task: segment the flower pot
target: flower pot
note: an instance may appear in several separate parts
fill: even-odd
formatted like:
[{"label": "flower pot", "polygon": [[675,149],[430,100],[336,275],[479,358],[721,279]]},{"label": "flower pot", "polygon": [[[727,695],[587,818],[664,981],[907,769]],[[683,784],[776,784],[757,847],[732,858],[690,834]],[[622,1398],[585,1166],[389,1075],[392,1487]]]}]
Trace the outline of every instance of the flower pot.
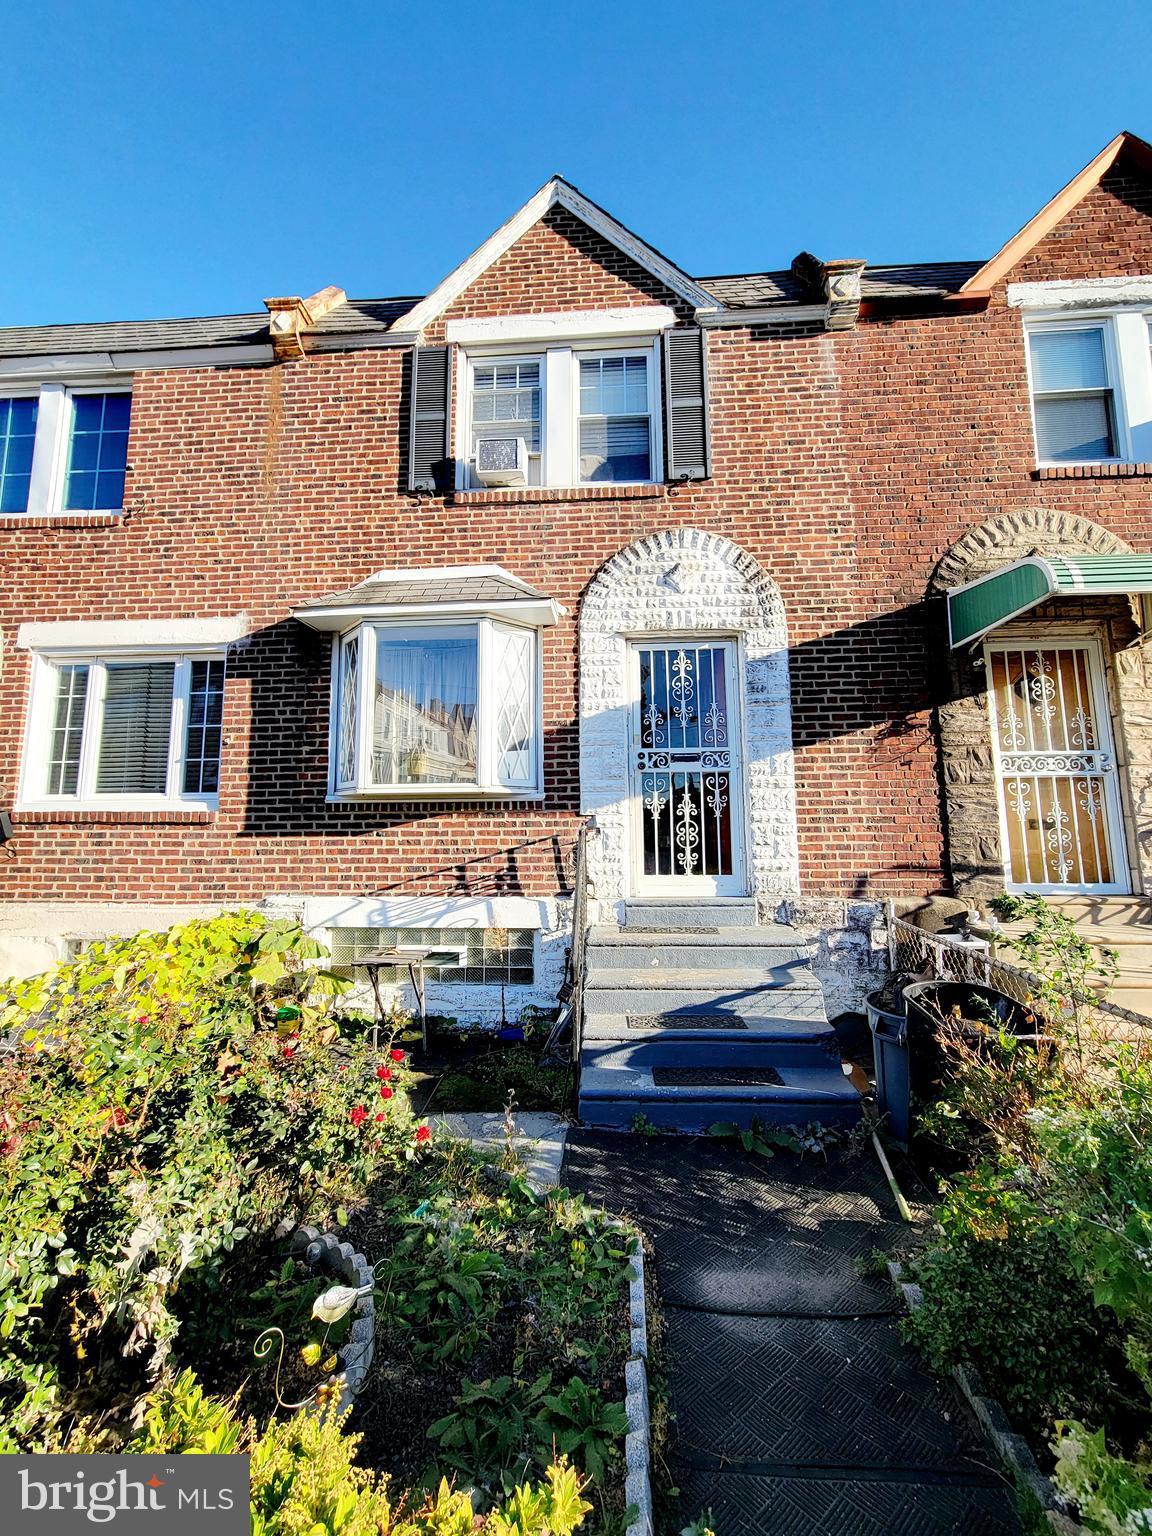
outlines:
[{"label": "flower pot", "polygon": [[[955,1033],[963,1043],[979,1050],[986,1047],[995,1030],[1026,1039],[1032,1044],[1052,1043],[1032,1009],[994,988],[976,983],[937,981],[912,984],[905,991],[911,1087],[919,1099],[938,1098],[941,1083],[947,1077],[948,1065],[942,1039],[948,1019],[947,1033]],[[953,1024],[950,1016],[959,1008],[961,1017]]]}]

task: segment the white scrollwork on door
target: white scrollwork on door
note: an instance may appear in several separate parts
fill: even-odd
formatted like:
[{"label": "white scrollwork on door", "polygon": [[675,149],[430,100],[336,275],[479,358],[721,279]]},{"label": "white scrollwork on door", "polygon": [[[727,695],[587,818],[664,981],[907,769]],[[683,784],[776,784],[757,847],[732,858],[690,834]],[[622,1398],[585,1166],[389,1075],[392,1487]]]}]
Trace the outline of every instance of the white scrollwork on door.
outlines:
[{"label": "white scrollwork on door", "polygon": [[695,693],[695,681],[692,661],[685,650],[679,649],[672,662],[673,679],[670,690],[674,703],[672,712],[675,716],[682,730],[686,730],[694,717],[692,703]]},{"label": "white scrollwork on door", "polygon": [[680,865],[685,874],[692,874],[698,861],[697,849],[700,841],[700,832],[698,824],[698,812],[694,797],[690,793],[686,784],[678,803],[675,837]]}]

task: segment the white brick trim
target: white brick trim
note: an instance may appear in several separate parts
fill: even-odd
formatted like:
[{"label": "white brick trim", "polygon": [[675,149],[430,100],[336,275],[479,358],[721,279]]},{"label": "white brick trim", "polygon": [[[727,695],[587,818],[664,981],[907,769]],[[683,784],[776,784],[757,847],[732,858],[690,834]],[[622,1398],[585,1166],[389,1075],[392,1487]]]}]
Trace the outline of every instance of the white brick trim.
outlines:
[{"label": "white brick trim", "polygon": [[619,552],[600,570],[584,598],[579,621],[581,810],[595,818],[602,835],[590,842],[589,857],[598,901],[619,904],[630,892],[627,638],[645,634],[708,633],[737,636],[743,657],[745,753],[746,837],[752,890],[765,911],[800,891],[786,622],[782,600],[774,582],[752,558],[727,539],[696,529],[683,528],[652,535]]}]

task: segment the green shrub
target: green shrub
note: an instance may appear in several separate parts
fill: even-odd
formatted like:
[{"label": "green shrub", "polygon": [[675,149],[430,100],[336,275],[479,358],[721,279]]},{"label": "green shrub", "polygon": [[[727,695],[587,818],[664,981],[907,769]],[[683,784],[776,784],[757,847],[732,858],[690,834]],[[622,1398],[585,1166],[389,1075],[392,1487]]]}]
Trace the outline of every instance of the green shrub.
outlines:
[{"label": "green shrub", "polygon": [[1114,1456],[1107,1450],[1103,1429],[1091,1434],[1081,1423],[1061,1423],[1054,1447],[1057,1457],[1054,1477],[1059,1490],[1077,1505],[1080,1524],[1087,1530],[1103,1536],[1148,1536],[1152,1531],[1152,1479],[1148,1466],[1140,1467],[1123,1458]]},{"label": "green shrub", "polygon": [[943,1237],[915,1263],[914,1274],[924,1293],[923,1305],[904,1323],[908,1334],[938,1370],[965,1363],[977,1367],[993,1395],[1026,1424],[1045,1426],[1077,1412],[1096,1418],[1110,1409],[1119,1390],[1114,1374],[1121,1359],[1117,1328],[1094,1308],[1090,1292],[1070,1262],[1066,1242],[1058,1227],[996,1171],[982,1168],[953,1186],[939,1212]]},{"label": "green shrub", "polygon": [[251,1536],[571,1536],[592,1507],[583,1499],[581,1478],[563,1459],[549,1463],[539,1484],[518,1486],[486,1517],[475,1516],[470,1493],[441,1482],[436,1492],[415,1501],[393,1495],[388,1479],[355,1463],[361,1437],[344,1433],[344,1421],[333,1412],[303,1413],[272,1423],[258,1436],[251,1422],[238,1419],[231,1405],[206,1398],[191,1372],[184,1372],[149,1396],[144,1412],[144,1428],[124,1448],[135,1452],[194,1453],[251,1451]]},{"label": "green shrub", "polygon": [[377,1068],[366,1041],[340,1042],[329,1006],[345,984],[315,964],[324,952],[294,924],[237,913],[92,946],[78,959],[30,981],[10,984],[0,1007],[0,1028],[14,1032],[21,1047],[0,1069],[0,1218],[6,1262],[0,1270],[0,1402],[25,1435],[63,1384],[79,1388],[98,1358],[108,1392],[107,1362],[119,1358],[124,1380],[156,1375],[170,1351],[178,1326],[169,1302],[189,1275],[219,1269],[231,1252],[284,1219],[323,1222],[360,1195],[376,1166],[415,1155],[416,1141],[403,1087],[408,1072],[402,1060]]}]

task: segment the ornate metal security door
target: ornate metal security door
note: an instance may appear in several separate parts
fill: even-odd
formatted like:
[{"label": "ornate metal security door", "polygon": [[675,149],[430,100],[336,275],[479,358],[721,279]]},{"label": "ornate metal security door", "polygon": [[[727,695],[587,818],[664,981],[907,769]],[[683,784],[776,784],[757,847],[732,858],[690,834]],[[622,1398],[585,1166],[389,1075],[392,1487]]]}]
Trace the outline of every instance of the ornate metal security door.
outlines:
[{"label": "ornate metal security door", "polygon": [[632,649],[635,682],[631,739],[635,883],[639,891],[654,894],[744,895],[742,857],[743,808],[739,759],[740,727],[736,683],[735,648],[731,642],[681,641],[636,644]]},{"label": "ornate metal security door", "polygon": [[988,661],[993,740],[997,771],[1006,880],[1012,888],[1046,893],[1113,893],[1127,889],[1117,777],[1100,652],[1095,642],[1069,642],[988,646]]}]

